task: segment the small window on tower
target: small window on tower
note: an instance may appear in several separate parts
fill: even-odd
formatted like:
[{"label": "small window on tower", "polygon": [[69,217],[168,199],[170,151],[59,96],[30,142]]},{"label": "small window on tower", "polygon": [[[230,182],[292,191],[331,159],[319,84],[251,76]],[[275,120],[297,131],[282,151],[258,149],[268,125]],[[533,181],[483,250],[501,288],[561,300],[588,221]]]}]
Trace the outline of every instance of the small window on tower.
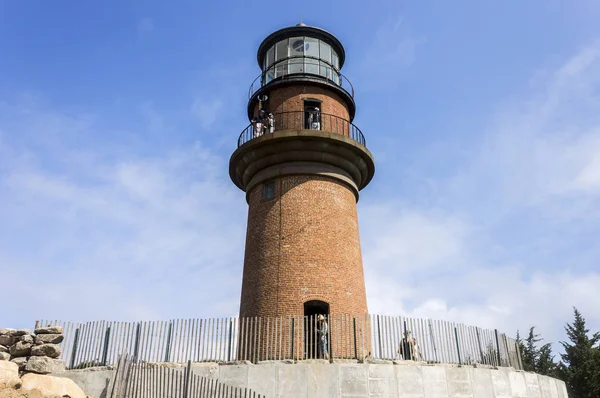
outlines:
[{"label": "small window on tower", "polygon": [[263,186],[263,200],[266,200],[274,198],[275,190],[275,185],[274,181],[266,182]]}]

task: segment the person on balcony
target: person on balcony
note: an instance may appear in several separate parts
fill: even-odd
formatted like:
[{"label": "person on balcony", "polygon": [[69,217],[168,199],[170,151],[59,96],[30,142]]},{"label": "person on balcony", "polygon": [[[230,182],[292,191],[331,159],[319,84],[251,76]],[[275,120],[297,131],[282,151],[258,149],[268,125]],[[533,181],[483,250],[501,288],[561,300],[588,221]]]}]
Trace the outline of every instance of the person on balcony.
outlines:
[{"label": "person on balcony", "polygon": [[267,119],[267,131],[270,133],[274,133],[275,127],[275,121],[274,117],[272,113],[269,113]]},{"label": "person on balcony", "polygon": [[320,122],[320,109],[317,107],[315,107],[314,110],[309,113],[308,121],[309,127],[312,130],[319,130],[321,129]]},{"label": "person on balcony", "polygon": [[254,138],[256,138],[264,134],[264,119],[261,115],[257,115],[259,116],[255,116],[252,120],[252,122],[254,133]]},{"label": "person on balcony", "polygon": [[328,342],[328,325],[324,315],[318,315],[317,320],[318,320],[317,325],[318,349],[318,358],[323,359],[329,359]]}]

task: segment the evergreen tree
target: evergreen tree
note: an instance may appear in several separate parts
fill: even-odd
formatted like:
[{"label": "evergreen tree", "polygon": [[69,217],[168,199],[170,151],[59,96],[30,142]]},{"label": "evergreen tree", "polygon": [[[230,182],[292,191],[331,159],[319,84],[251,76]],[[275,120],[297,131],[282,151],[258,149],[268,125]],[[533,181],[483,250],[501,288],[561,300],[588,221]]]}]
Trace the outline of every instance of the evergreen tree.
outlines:
[{"label": "evergreen tree", "polygon": [[538,351],[538,356],[535,368],[536,373],[552,377],[557,377],[557,365],[554,361],[554,356],[552,353],[551,344],[547,343],[542,346]]},{"label": "evergreen tree", "polygon": [[519,342],[523,367],[525,371],[529,371],[536,372],[536,364],[538,355],[536,345],[542,339],[538,339],[539,335],[535,334],[534,331],[535,327],[531,327],[529,331],[528,337],[523,341],[519,341],[520,339],[519,335],[517,335],[517,339]]},{"label": "evergreen tree", "polygon": [[538,343],[543,340],[540,335],[535,333],[535,327],[531,327],[528,336],[524,341],[520,337],[519,332],[517,332],[517,341],[521,354],[521,358],[524,370],[535,372],[539,374],[550,376],[555,376],[556,366],[552,352],[550,343],[545,344],[540,348],[538,350]]},{"label": "evergreen tree", "polygon": [[561,362],[559,365],[559,376],[565,381],[571,398],[596,398],[600,397],[600,349],[597,344],[600,340],[600,333],[594,333],[591,337],[588,337],[589,330],[585,326],[585,320],[575,307],[574,312],[575,319],[573,324],[567,324],[565,329],[570,342],[561,342],[564,349],[565,353],[561,355]]}]

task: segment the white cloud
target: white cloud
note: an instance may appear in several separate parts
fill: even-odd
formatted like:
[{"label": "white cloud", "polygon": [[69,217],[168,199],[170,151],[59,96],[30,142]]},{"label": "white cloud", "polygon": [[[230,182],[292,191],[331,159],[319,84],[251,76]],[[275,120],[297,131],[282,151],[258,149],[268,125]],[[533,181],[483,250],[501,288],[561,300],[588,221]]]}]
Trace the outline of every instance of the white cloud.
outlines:
[{"label": "white cloud", "polygon": [[[27,123],[6,123],[6,113],[0,115],[6,135],[15,138],[0,147],[0,246],[0,267],[3,271],[0,299],[9,303],[17,296],[19,305],[5,309],[3,320],[17,327],[30,327],[36,318],[62,318],[68,320],[104,319],[155,319],[236,315],[238,305],[244,238],[245,207],[244,196],[225,178],[226,160],[203,147],[201,142],[185,147],[164,147],[162,153],[156,156],[142,155],[144,148],[131,148],[127,138],[108,147],[80,141],[81,135],[93,137],[102,135],[94,123],[80,129],[80,135],[70,135],[79,122],[56,111],[48,128],[54,132],[51,141],[43,128],[29,129],[30,125],[41,126],[48,113],[29,108]],[[163,134],[172,134],[166,121]],[[14,114],[13,108],[4,110]]]},{"label": "white cloud", "polygon": [[445,264],[458,262],[463,254],[463,238],[467,232],[466,227],[460,220],[437,214],[424,214],[404,208],[400,203],[382,205],[373,205],[361,209],[362,230],[364,231],[362,239],[366,247],[365,256],[370,264],[375,267],[387,269],[392,268],[401,272],[405,270],[418,269],[437,268]]},{"label": "white cloud", "polygon": [[[600,214],[600,41],[582,50],[554,72],[537,74],[527,97],[514,98],[493,117],[481,141],[461,149],[468,154],[456,175],[431,182],[432,175],[423,176],[421,180],[436,187],[435,191],[415,189],[435,198],[417,196],[416,203],[378,198],[361,209],[361,228],[370,311],[453,320],[512,333],[519,329],[524,332],[534,324],[546,339],[555,343],[564,337],[563,324],[572,321],[572,306],[576,306],[586,317],[591,330],[600,330],[600,309],[596,290],[600,283],[594,236],[600,236],[598,221]],[[429,161],[439,161],[436,154]],[[428,203],[437,203],[434,209]]]},{"label": "white cloud", "polygon": [[466,171],[451,181],[456,197],[466,198],[471,197],[486,203],[494,202],[508,207],[529,206],[545,213],[550,209],[558,215],[571,217],[590,216],[590,211],[598,215],[597,207],[600,190],[600,182],[598,156],[600,150],[600,40],[583,50],[554,72],[546,75],[546,79],[537,78],[529,97],[515,100],[500,111],[493,119],[480,147],[475,147],[469,152],[475,155]]}]

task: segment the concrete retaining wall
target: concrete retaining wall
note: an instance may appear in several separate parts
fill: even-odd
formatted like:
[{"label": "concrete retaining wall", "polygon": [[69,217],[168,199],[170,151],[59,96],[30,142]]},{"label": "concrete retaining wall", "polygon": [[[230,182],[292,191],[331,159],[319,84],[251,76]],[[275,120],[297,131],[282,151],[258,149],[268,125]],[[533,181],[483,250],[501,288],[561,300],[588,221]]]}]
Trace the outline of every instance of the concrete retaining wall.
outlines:
[{"label": "concrete retaining wall", "polygon": [[[211,378],[216,378],[228,385],[249,388],[268,397],[302,398],[339,397],[356,398],[360,397],[371,398],[379,397],[396,398],[567,398],[566,386],[562,381],[532,373],[517,371],[508,368],[490,369],[467,366],[433,365],[399,361],[395,364],[371,364],[337,363],[331,364],[324,361],[308,361],[304,363],[289,364],[278,362],[257,364],[223,365],[204,363],[192,364],[194,373]],[[93,370],[71,371],[65,375],[81,386],[87,394],[99,398],[110,396],[109,385],[114,370]]]}]

